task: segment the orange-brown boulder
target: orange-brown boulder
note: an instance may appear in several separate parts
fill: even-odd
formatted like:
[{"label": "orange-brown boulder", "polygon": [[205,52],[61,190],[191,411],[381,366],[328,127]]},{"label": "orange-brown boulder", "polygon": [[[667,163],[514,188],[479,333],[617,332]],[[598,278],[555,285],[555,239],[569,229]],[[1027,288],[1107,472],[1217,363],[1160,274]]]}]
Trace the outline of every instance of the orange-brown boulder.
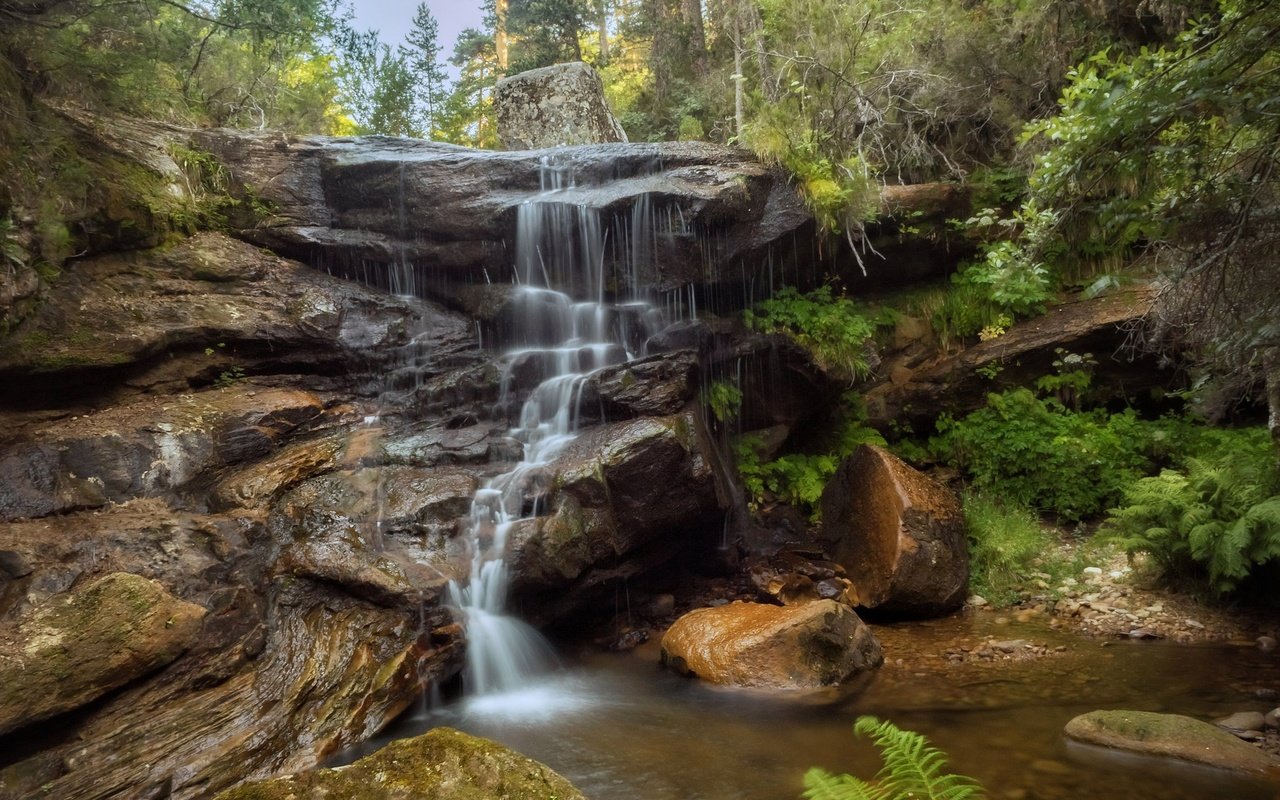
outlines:
[{"label": "orange-brown boulder", "polygon": [[860,607],[900,616],[924,617],[942,614],[959,608],[964,601],[969,573],[966,528],[959,501],[950,490],[879,447],[864,445],[843,461],[825,489],[821,500],[822,524],[819,536],[832,559],[844,566]]},{"label": "orange-brown boulder", "polygon": [[850,607],[828,599],[805,604],[786,606],[740,602],[720,606],[697,609],[679,618],[662,638],[662,662],[678,672],[722,685],[791,690],[809,690],[838,684],[857,673],[876,668],[883,662],[882,650],[867,627]]}]

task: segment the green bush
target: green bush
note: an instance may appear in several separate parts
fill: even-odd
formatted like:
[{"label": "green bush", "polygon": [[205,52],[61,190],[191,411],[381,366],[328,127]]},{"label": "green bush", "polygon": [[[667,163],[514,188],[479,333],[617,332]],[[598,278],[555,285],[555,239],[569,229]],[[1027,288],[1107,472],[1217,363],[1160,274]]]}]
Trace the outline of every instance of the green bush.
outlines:
[{"label": "green bush", "polygon": [[930,449],[945,461],[968,472],[976,489],[993,492],[1009,501],[1053,513],[1066,520],[1077,520],[1099,514],[1116,501],[1127,486],[1152,469],[1152,426],[1138,419],[1132,410],[1110,415],[1103,410],[1073,411],[1055,399],[1041,399],[1025,388],[988,396],[987,405],[958,421],[944,416],[938,422],[939,435],[930,440]]},{"label": "green bush", "polygon": [[769,299],[744,312],[744,321],[750,329],[765,333],[781,333],[789,336],[808,351],[820,366],[851,381],[865,377],[869,371],[866,348],[877,327],[876,321],[861,312],[856,304],[847,298],[834,298],[830,286],[823,287],[801,295],[794,287],[785,287]]},{"label": "green bush", "polygon": [[764,503],[767,493],[808,513],[812,519],[817,519],[819,501],[827,483],[834,474],[840,462],[862,444],[886,445],[878,431],[864,424],[861,404],[856,394],[849,392],[845,396],[837,409],[829,436],[822,438],[831,445],[824,453],[791,453],[767,462],[761,462],[762,439],[758,435],[748,434],[739,438],[735,445],[735,454],[740,480],[753,505]]},{"label": "green bush", "polygon": [[1008,605],[1019,599],[1019,588],[1029,573],[1045,567],[1048,554],[1052,552],[1054,540],[1031,509],[1000,500],[989,494],[973,492],[965,494],[963,506],[968,532],[971,572],[970,583],[972,590],[996,606]]},{"label": "green bush", "polygon": [[873,781],[868,782],[848,774],[833,774],[815,766],[804,775],[805,791],[802,796],[806,800],[964,800],[983,797],[983,790],[977,782],[965,776],[944,772],[947,765],[946,754],[930,745],[927,739],[918,733],[902,730],[887,721],[881,721],[869,715],[857,718],[854,727],[855,734],[869,737],[882,754],[884,765]]},{"label": "green bush", "polygon": [[1205,585],[1217,596],[1235,591],[1260,567],[1280,560],[1280,477],[1275,450],[1265,428],[1207,434],[1200,443],[1214,445],[1204,450],[1204,456],[1188,458],[1181,469],[1164,469],[1158,476],[1139,479],[1124,491],[1122,505],[1112,510],[1103,530],[1129,553],[1149,553],[1167,579]]}]

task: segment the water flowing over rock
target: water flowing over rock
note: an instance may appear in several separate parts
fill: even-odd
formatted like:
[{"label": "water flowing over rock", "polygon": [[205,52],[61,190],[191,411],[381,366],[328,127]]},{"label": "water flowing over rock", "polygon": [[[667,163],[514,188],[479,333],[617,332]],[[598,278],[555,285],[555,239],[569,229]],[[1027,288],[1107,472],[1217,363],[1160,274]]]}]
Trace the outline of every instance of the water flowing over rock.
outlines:
[{"label": "water flowing over rock", "polygon": [[679,672],[722,685],[792,690],[808,690],[837,685],[856,674],[876,668],[883,662],[883,653],[871,633],[850,607],[832,600],[820,600],[815,602],[785,606],[738,602],[716,607],[697,609],[678,619],[662,638],[662,662]]},{"label": "water flowing over rock", "polygon": [[[580,206],[598,212],[609,243],[603,250],[608,285],[622,295],[645,286],[669,292],[696,284],[744,284],[759,275],[768,280],[767,254],[773,250],[780,261],[791,252],[798,232],[808,241],[813,218],[781,172],[764,166],[743,150],[702,143],[598,144],[550,150],[490,152],[406,139],[295,137],[220,130],[193,133],[194,142],[224,163],[235,184],[272,211],[264,220],[236,234],[278,252],[399,293],[435,296],[461,308],[470,286],[511,283],[514,272],[516,217],[520,208],[546,190],[540,177],[543,160],[550,158],[576,179],[558,198],[569,212]],[[654,231],[645,241],[629,238],[634,219]]]},{"label": "water flowing over rock", "polygon": [[819,537],[835,560],[844,566],[856,592],[858,605],[889,614],[907,616],[932,616],[955,610],[964,603],[969,571],[966,529],[959,502],[952,492],[881,448],[864,444],[842,462],[821,496],[822,525]]},{"label": "water flowing over rock", "polygon": [[561,146],[628,141],[626,134],[606,103],[602,81],[593,68],[583,62],[570,62],[527,71],[501,79],[495,89],[494,104],[499,136],[507,150],[527,150]]},{"label": "water flowing over rock", "polygon": [[1064,732],[1067,737],[1076,741],[1148,755],[1170,757],[1226,769],[1267,773],[1280,778],[1280,759],[1263,752],[1213,724],[1185,716],[1140,711],[1112,710],[1091,712],[1074,718],[1066,725]]},{"label": "water flowing over rock", "polygon": [[585,800],[584,796],[565,779],[543,764],[525,757],[497,743],[447,728],[439,728],[417,737],[398,740],[347,767],[338,770],[324,769],[240,787],[218,795],[217,800],[291,800],[304,797],[363,798],[370,800],[407,800],[412,797],[444,800]]}]

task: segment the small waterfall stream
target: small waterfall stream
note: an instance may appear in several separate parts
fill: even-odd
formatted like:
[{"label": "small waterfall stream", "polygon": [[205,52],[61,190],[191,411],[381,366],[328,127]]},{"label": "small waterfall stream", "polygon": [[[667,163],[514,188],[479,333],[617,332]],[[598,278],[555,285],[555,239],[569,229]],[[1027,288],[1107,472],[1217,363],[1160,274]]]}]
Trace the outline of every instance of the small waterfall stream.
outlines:
[{"label": "small waterfall stream", "polygon": [[[551,481],[550,466],[577,434],[582,387],[594,371],[631,360],[633,349],[652,331],[656,310],[639,297],[616,303],[607,302],[606,272],[607,228],[602,226],[599,211],[580,202],[571,171],[544,157],[541,167],[541,193],[518,208],[517,220],[514,346],[507,352],[501,403],[505,408],[521,390],[522,376],[533,374],[541,381],[526,396],[510,436],[521,444],[524,456],[510,470],[490,479],[474,496],[469,519],[470,577],[466,586],[450,583],[449,599],[464,615],[469,640],[463,687],[468,694],[502,693],[518,689],[535,673],[554,661],[552,649],[537,631],[507,612],[510,573],[505,557],[509,534],[515,525],[548,511],[543,496]],[[627,277],[634,277],[640,259],[648,257],[653,215],[647,203],[638,203],[626,231],[627,244],[621,248]]]}]

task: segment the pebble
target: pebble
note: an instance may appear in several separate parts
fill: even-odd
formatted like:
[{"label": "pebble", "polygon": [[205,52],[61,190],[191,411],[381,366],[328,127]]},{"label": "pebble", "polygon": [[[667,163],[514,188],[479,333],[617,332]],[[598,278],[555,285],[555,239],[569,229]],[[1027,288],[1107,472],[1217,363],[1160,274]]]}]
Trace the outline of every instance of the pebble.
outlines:
[{"label": "pebble", "polygon": [[1280,708],[1276,708],[1264,715],[1264,723],[1266,727],[1276,729],[1280,728]]},{"label": "pebble", "polygon": [[1263,730],[1266,725],[1264,714],[1258,712],[1237,712],[1215,721],[1215,724],[1233,732],[1257,732]]},{"label": "pebble", "polygon": [[1091,566],[1083,569],[1082,573],[1083,575],[1097,578],[1102,577],[1103,571],[1100,567]]},{"label": "pebble", "polygon": [[1264,635],[1257,637],[1256,642],[1260,650],[1267,651],[1273,651],[1277,646],[1277,640],[1273,637]]},{"label": "pebble", "polygon": [[1197,620],[1188,618],[1189,619],[1184,620],[1184,624],[1192,628],[1199,630],[1203,630],[1205,627],[1205,625]]},{"label": "pebble", "polygon": [[967,600],[968,605],[975,608],[980,608],[988,605],[988,601],[979,595],[973,593]]},{"label": "pebble", "polygon": [[1072,771],[1070,767],[1060,762],[1047,759],[1037,759],[1031,762],[1030,766],[1033,771],[1049,774],[1058,775],[1062,775],[1071,774]]},{"label": "pebble", "polygon": [[993,642],[989,645],[996,650],[1006,653],[1012,653],[1027,647],[1029,643],[1027,640],[1020,639],[1003,641]]}]

